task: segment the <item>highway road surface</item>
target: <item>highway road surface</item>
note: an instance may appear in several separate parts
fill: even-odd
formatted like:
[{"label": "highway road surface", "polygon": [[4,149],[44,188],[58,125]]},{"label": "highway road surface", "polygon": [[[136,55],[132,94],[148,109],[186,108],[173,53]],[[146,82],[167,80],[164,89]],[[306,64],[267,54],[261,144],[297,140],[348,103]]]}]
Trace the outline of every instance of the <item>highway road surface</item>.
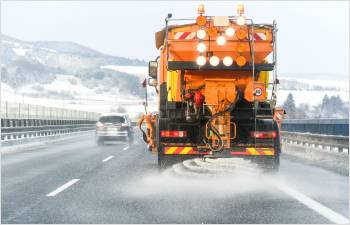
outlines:
[{"label": "highway road surface", "polygon": [[138,137],[133,145],[129,146],[122,143],[96,146],[93,135],[75,139],[66,143],[55,144],[35,150],[19,152],[2,156],[1,223],[241,223],[348,223],[348,188],[349,180],[347,176],[343,176],[323,169],[288,160],[286,156],[282,158],[280,172],[276,175],[262,175],[253,165],[241,160],[226,161],[222,160],[193,160],[173,167],[159,174],[156,164],[156,156],[146,151],[144,142]]}]

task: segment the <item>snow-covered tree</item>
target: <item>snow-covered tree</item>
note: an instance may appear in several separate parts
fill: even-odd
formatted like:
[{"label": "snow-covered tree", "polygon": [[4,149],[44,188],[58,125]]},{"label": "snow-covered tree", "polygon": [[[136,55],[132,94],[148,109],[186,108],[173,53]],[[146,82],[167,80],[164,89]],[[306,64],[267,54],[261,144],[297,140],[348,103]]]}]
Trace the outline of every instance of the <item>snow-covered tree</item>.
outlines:
[{"label": "snow-covered tree", "polygon": [[290,92],[287,98],[283,104],[282,108],[286,111],[288,118],[295,118],[296,114],[296,108],[294,99],[292,94]]}]

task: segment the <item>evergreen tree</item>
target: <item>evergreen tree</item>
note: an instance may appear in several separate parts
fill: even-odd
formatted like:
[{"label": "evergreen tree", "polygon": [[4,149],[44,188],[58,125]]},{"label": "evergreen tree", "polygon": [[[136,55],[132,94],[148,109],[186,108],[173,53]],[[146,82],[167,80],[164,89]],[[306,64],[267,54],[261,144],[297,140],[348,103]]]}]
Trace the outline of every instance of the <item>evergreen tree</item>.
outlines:
[{"label": "evergreen tree", "polygon": [[295,118],[296,114],[296,108],[294,99],[292,94],[290,92],[288,96],[287,97],[287,98],[283,104],[283,107],[287,114],[288,118]]},{"label": "evergreen tree", "polygon": [[316,115],[321,118],[347,118],[348,116],[348,109],[345,104],[341,99],[339,95],[335,96],[328,97],[327,93],[323,99],[321,104],[319,106],[315,107]]},{"label": "evergreen tree", "polygon": [[326,110],[327,108],[328,106],[329,108],[330,99],[326,93],[324,97],[325,98],[323,98],[321,106],[321,110]]}]

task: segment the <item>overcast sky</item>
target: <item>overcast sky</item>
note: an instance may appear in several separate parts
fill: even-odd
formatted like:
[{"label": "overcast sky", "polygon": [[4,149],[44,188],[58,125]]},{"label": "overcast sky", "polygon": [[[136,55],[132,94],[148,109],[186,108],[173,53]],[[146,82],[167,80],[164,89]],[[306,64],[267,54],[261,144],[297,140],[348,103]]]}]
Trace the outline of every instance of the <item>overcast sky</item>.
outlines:
[{"label": "overcast sky", "polygon": [[[103,2],[94,1],[76,2],[63,1],[59,2],[48,1],[24,2],[1,1],[1,25],[2,33],[21,39],[29,41],[47,40],[66,41],[73,41],[111,55],[149,60],[155,58],[157,54],[154,43],[154,33],[164,26],[164,19],[168,12],[173,13],[173,17],[180,18],[191,18],[196,16],[196,8],[199,2],[182,1],[178,2],[149,2],[145,1],[139,2],[131,1],[127,2],[119,1],[113,2],[109,1]],[[276,18],[278,26],[278,45],[279,73],[329,73],[341,76],[348,76],[349,62],[349,6],[347,1],[318,2],[286,1],[281,2],[275,1],[244,2],[246,16],[257,22],[272,22]],[[236,13],[237,1],[215,2],[207,2],[203,1],[208,15],[232,15]]]}]

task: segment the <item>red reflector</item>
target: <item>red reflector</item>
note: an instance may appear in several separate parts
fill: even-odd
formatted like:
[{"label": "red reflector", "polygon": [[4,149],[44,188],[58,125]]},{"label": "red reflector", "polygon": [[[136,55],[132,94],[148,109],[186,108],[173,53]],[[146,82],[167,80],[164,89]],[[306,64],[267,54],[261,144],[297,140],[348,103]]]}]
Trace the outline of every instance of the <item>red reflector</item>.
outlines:
[{"label": "red reflector", "polygon": [[165,130],[161,131],[160,135],[162,136],[160,137],[185,137],[187,136],[187,132],[185,131],[163,131]]},{"label": "red reflector", "polygon": [[252,133],[251,131],[251,136],[255,138],[262,138],[260,139],[269,138],[276,138],[276,132],[274,131],[267,131],[269,132],[261,131],[253,131]]}]

